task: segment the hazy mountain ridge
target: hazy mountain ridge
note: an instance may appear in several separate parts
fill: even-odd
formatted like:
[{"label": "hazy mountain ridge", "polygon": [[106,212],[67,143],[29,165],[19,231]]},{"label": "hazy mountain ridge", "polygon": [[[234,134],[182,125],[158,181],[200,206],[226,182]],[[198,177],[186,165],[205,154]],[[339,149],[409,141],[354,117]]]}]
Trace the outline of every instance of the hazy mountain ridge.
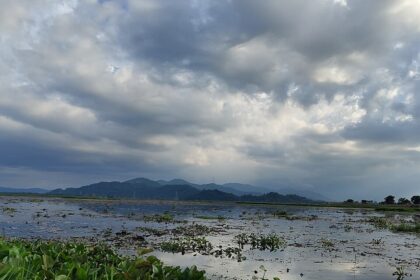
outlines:
[{"label": "hazy mountain ridge", "polygon": [[49,194],[84,196],[120,198],[147,199],[183,199],[198,192],[198,190],[188,185],[178,185],[170,186],[152,185],[140,183],[114,182],[102,182],[76,188],[58,189],[49,192]]},{"label": "hazy mountain ridge", "polygon": [[211,184],[197,185],[181,179],[177,179],[169,181],[155,181],[144,178],[136,178],[131,180],[120,182],[116,181],[112,182],[101,182],[76,188],[58,189],[49,192],[49,194],[62,195],[102,197],[122,198],[143,199],[181,200],[204,200],[227,201],[273,202],[308,203],[313,201],[302,196],[294,195],[283,195],[272,192],[264,194],[245,193],[223,185]]},{"label": "hazy mountain ridge", "polygon": [[[237,200],[258,201],[263,200],[267,201],[271,199],[275,201],[288,202],[286,201],[295,202],[329,200],[321,195],[307,191],[288,189],[280,189],[277,193],[271,189],[259,187],[247,184],[234,183],[218,184],[213,183],[203,184],[192,183],[183,179],[161,180],[153,180],[140,177],[124,181],[100,182],[80,187],[67,188],[63,189],[55,189],[51,191],[40,188],[14,188],[0,187],[0,193],[22,193],[71,195],[80,196],[92,196],[143,199],[176,199],[187,200],[191,199],[200,200]],[[274,193],[281,196],[274,198],[266,195],[270,193]],[[294,198],[291,194],[297,195]]]},{"label": "hazy mountain ridge", "polygon": [[[238,188],[234,188],[227,186],[229,184],[220,185],[212,183],[204,184],[197,184],[189,182],[183,179],[173,179],[169,181],[161,180],[156,181],[163,185],[189,185],[194,187],[200,190],[217,190],[230,193],[237,195],[241,195],[249,193]],[[238,184],[236,185],[240,185],[242,184]],[[254,192],[249,192],[252,193]]]},{"label": "hazy mountain ridge", "polygon": [[39,194],[43,194],[48,192],[50,191],[45,189],[39,188],[16,188],[4,187],[0,187],[0,193],[28,193]]},{"label": "hazy mountain ridge", "polygon": [[320,194],[309,190],[305,190],[289,188],[281,188],[281,189],[256,186],[249,184],[234,183],[216,184],[213,183],[201,184],[192,183],[183,179],[173,179],[168,181],[164,180],[158,180],[157,182],[163,185],[189,185],[197,188],[198,189],[219,190],[225,192],[231,193],[239,196],[248,194],[255,195],[264,194],[272,192],[276,192],[283,195],[294,194],[314,200],[319,201],[330,201],[331,199]]}]

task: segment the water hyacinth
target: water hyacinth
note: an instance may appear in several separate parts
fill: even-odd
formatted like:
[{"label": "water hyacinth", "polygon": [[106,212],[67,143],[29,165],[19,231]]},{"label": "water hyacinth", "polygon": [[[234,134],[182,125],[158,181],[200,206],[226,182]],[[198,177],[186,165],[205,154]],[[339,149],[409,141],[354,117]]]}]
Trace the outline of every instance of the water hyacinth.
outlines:
[{"label": "water hyacinth", "polygon": [[[91,246],[79,243],[62,243],[58,242],[10,240],[0,240],[0,279],[5,280],[84,280],[135,280],[139,279],[150,280],[206,280],[205,271],[200,271],[194,266],[183,269],[176,267],[166,266],[154,256],[131,258],[120,256],[107,246],[103,245],[99,245]],[[151,250],[140,250],[139,255],[149,253]]]}]

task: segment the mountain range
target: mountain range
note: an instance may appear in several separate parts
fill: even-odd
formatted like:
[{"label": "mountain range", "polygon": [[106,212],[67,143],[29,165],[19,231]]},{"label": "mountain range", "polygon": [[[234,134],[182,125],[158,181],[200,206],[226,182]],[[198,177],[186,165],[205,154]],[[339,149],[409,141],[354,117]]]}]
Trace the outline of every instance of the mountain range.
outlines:
[{"label": "mountain range", "polygon": [[101,182],[76,188],[56,189],[47,193],[53,195],[60,195],[83,196],[96,197],[119,198],[144,199],[177,200],[200,200],[223,201],[239,201],[262,202],[299,203],[309,203],[314,201],[310,199],[293,194],[283,195],[270,191],[262,193],[260,188],[258,193],[256,187],[249,185],[236,184],[234,183],[222,185],[214,184],[196,184],[180,179],[176,179],[168,181],[162,180],[155,181],[145,178],[137,178],[121,182],[117,181],[109,182]]},{"label": "mountain range", "polygon": [[[257,197],[261,200],[263,195],[276,193],[272,189],[254,186],[253,185],[236,183],[216,184],[212,183],[206,184],[200,184],[192,183],[182,179],[162,180],[152,180],[145,178],[136,178],[125,181],[101,182],[76,188],[56,189],[52,191],[40,188],[16,188],[0,187],[0,193],[30,193],[39,194],[89,196],[114,197],[118,197],[142,199],[189,199],[202,200],[206,198],[218,198],[215,200],[258,200]],[[283,196],[275,199],[302,201],[302,198],[314,201],[327,201],[329,199],[317,193],[308,191],[289,189],[279,189],[276,194]],[[265,196],[264,200],[268,200],[270,198]]]},{"label": "mountain range", "polygon": [[220,184],[222,185],[212,183],[208,184],[195,184],[182,179],[174,179],[169,181],[161,180],[156,181],[162,185],[189,185],[199,189],[205,189],[218,190],[234,194],[239,196],[247,194],[252,194],[256,195],[274,192],[285,195],[290,194],[295,194],[301,196],[306,197],[312,200],[319,201],[329,201],[332,200],[318,193],[308,190],[304,190],[289,188],[274,189],[251,185],[250,184],[232,183]]},{"label": "mountain range", "polygon": [[24,193],[39,194],[43,194],[48,192],[48,190],[40,188],[16,188],[4,187],[0,187],[0,193]]}]

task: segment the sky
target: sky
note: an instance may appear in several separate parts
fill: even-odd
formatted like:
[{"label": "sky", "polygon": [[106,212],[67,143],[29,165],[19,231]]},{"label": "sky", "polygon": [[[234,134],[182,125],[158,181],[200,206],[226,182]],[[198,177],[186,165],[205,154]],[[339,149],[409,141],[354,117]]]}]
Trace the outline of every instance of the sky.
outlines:
[{"label": "sky", "polygon": [[420,0],[313,0],[309,1],[191,0],[122,0],[118,1],[70,0],[0,0],[0,78],[0,185],[10,187],[39,187],[50,188],[76,186],[102,181],[146,177],[153,179],[183,178],[198,183],[241,182],[278,190],[285,188],[313,191],[335,199],[355,198],[382,199],[385,195],[408,196],[420,193]]}]

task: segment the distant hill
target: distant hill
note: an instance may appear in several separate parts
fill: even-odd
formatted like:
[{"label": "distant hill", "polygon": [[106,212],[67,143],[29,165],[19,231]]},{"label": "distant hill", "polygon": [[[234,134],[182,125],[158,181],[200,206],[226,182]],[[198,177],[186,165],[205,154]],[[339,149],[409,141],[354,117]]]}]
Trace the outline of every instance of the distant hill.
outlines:
[{"label": "distant hill", "polygon": [[163,180],[158,180],[157,182],[162,185],[185,185],[196,186],[200,186],[197,184],[195,184],[182,179],[173,179],[169,181]]},{"label": "distant hill", "polygon": [[264,194],[245,194],[230,187],[213,184],[198,185],[179,179],[168,181],[155,181],[144,178],[138,178],[121,182],[116,181],[112,182],[101,182],[76,188],[56,189],[47,194],[60,195],[95,197],[120,198],[141,199],[176,200],[221,201],[238,201],[261,202],[296,203],[308,203],[313,201],[304,197],[295,195],[281,195],[277,193],[271,192]]},{"label": "distant hill", "polygon": [[196,200],[215,201],[236,201],[240,200],[239,197],[231,193],[228,193],[217,190],[203,190],[196,193],[196,194],[189,197],[188,196],[188,200]]},{"label": "distant hill", "polygon": [[276,191],[277,193],[285,195],[290,194],[294,194],[311,199],[317,201],[327,201],[332,200],[318,193],[312,191],[289,188],[274,189],[261,187],[248,184],[234,183],[228,183],[220,185],[212,183],[208,184],[200,184],[192,183],[183,179],[173,179],[168,181],[164,180],[158,180],[157,182],[162,185],[189,185],[201,190],[207,189],[208,190],[217,190],[234,194],[238,196],[249,194],[254,195],[264,194]]},{"label": "distant hill", "polygon": [[243,194],[260,194],[272,192],[274,190],[270,189],[261,187],[254,186],[249,184],[231,183],[227,183],[222,185],[225,188],[233,189],[239,191]]},{"label": "distant hill", "polygon": [[296,195],[283,195],[273,192],[265,194],[259,195],[247,195],[237,196],[233,194],[227,193],[217,190],[204,190],[188,198],[191,200],[220,201],[229,201],[252,202],[257,202],[280,203],[312,203],[315,201]]},{"label": "distant hill", "polygon": [[49,191],[41,188],[16,188],[4,187],[0,187],[0,193],[28,193],[39,194],[43,194],[48,192]]},{"label": "distant hill", "polygon": [[227,187],[223,185],[220,185],[212,183],[210,184],[206,184],[200,185],[197,187],[203,190],[217,190],[223,192],[225,192],[240,196],[240,195],[249,194],[248,192],[236,189],[236,188]]},{"label": "distant hill", "polygon": [[292,194],[282,195],[275,192],[271,192],[266,194],[260,195],[247,195],[241,196],[241,200],[243,201],[252,202],[277,202],[281,201],[283,203],[297,203],[295,202],[304,203],[309,203],[314,202],[313,200],[300,196]]},{"label": "distant hill", "polygon": [[123,183],[136,184],[140,184],[144,186],[153,187],[159,187],[162,185],[156,181],[151,180],[146,178],[133,178],[135,179],[128,180],[123,182]]},{"label": "distant hill", "polygon": [[169,181],[161,180],[156,181],[162,185],[189,185],[201,190],[217,190],[230,193],[237,195],[252,194],[260,194],[272,191],[267,189],[257,187],[250,185],[235,183],[229,183],[221,185],[216,184],[212,183],[206,184],[198,184],[192,183],[182,179],[174,179]]},{"label": "distant hill", "polygon": [[196,188],[200,190],[217,190],[230,193],[237,195],[250,194],[255,192],[247,192],[236,188],[232,188],[228,186],[215,184],[214,183],[208,184],[195,184],[182,179],[175,179],[168,181],[162,180],[158,180],[157,182],[162,185],[189,185]]},{"label": "distant hill", "polygon": [[332,199],[330,198],[313,191],[308,190],[304,190],[289,188],[281,188],[283,189],[279,189],[277,192],[281,194],[295,194],[297,195],[306,197],[316,201],[331,201]]},{"label": "distant hill", "polygon": [[262,188],[247,184],[233,183],[229,183],[221,185],[212,183],[208,184],[200,184],[192,183],[183,179],[161,180],[152,180],[140,177],[121,182],[117,181],[109,182],[100,182],[76,188],[56,189],[52,191],[40,188],[20,188],[0,187],[0,193],[18,193],[80,196],[100,197],[119,198],[144,199],[187,200],[207,200],[230,201],[255,201],[291,203],[306,203],[316,201],[325,201],[329,199],[313,192],[290,189],[280,189],[278,193],[268,188]]},{"label": "distant hill", "polygon": [[147,181],[127,182],[102,182],[85,186],[78,188],[57,189],[48,193],[53,194],[77,196],[103,197],[114,198],[152,199],[164,199],[168,200],[179,199],[184,199],[199,192],[197,189],[187,185],[177,185],[173,186],[169,185],[163,186],[159,184],[151,184]]}]

